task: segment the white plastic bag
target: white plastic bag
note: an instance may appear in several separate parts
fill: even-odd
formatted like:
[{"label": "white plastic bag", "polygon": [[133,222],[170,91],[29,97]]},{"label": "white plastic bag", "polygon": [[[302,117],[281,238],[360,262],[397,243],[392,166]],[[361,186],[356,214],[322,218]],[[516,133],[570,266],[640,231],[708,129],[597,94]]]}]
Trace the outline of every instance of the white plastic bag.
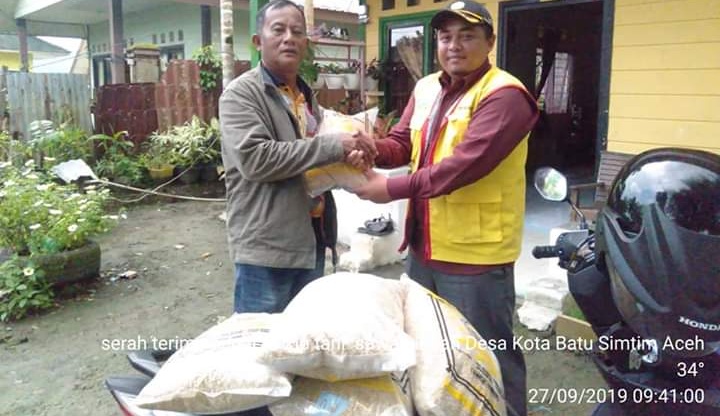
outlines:
[{"label": "white plastic bag", "polygon": [[[315,168],[308,170],[304,176],[308,193],[314,197],[320,195],[326,191],[338,188],[349,190],[368,182],[363,172],[349,164],[342,162],[338,162]],[[366,131],[365,123],[357,118],[330,110],[323,110],[323,119],[318,128],[316,135],[322,135],[342,133],[354,134],[357,130]]]},{"label": "white plastic bag", "polygon": [[272,404],[269,408],[273,416],[296,416],[300,415],[313,416],[413,416],[412,403],[408,391],[403,391],[402,386],[387,375],[375,378],[330,382],[300,377],[293,382],[293,391],[290,397]]},{"label": "white plastic bag", "polygon": [[491,416],[505,416],[506,411],[500,367],[493,351],[487,348],[482,338],[456,308],[443,299],[435,295],[406,276],[402,276],[401,283],[406,290],[405,307],[405,330],[415,339],[417,347],[417,364],[409,370],[412,395],[415,408],[420,416]]},{"label": "white plastic bag", "polygon": [[415,342],[403,331],[403,293],[399,281],[386,279],[372,275],[343,272],[317,279],[306,286],[288,305],[276,327],[267,340],[260,361],[282,371],[307,377],[331,381],[374,377],[397,371],[404,371],[415,363]]},{"label": "white plastic bag", "polygon": [[290,395],[291,383],[289,376],[257,362],[257,354],[278,316],[269,314],[236,314],[205,332],[172,355],[155,376],[137,397],[137,404],[142,408],[204,414],[221,414],[251,409],[263,406]]}]

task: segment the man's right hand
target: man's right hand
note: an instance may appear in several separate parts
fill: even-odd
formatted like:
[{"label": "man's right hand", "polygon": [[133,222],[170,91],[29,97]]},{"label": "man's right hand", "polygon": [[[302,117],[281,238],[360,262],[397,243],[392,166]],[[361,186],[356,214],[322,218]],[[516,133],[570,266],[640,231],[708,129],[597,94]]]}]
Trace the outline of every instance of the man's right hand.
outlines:
[{"label": "man's right hand", "polygon": [[361,151],[363,156],[365,159],[367,164],[372,165],[377,155],[377,149],[375,145],[374,140],[363,131],[359,130],[349,138],[347,137],[343,137],[342,142],[346,157],[354,150]]}]

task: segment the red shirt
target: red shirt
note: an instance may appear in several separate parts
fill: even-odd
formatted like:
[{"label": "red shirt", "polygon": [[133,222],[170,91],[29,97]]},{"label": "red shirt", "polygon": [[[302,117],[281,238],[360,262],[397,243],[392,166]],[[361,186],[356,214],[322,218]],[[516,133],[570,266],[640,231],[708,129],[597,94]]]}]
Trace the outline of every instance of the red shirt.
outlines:
[{"label": "red shirt", "polygon": [[[427,215],[425,200],[450,193],[457,189],[477,181],[495,169],[512,151],[532,129],[538,117],[539,113],[535,100],[527,93],[515,87],[505,87],[494,92],[484,99],[473,114],[463,139],[455,148],[452,155],[435,164],[421,164],[416,172],[403,177],[389,178],[387,185],[389,194],[394,199],[410,198],[408,221],[406,225],[405,237],[416,258],[427,266],[444,273],[469,275],[480,274],[505,265],[475,265],[444,262],[424,258],[427,231],[423,229],[424,220]],[[399,121],[384,139],[376,142],[379,153],[376,162],[379,167],[390,168],[409,164],[411,151],[410,122],[414,109],[414,97],[411,97]],[[442,88],[441,103],[437,114],[443,115],[455,101],[481,79],[491,67],[487,60],[482,67],[454,83],[444,71],[440,78]],[[441,123],[437,122],[429,137],[436,137]]]}]

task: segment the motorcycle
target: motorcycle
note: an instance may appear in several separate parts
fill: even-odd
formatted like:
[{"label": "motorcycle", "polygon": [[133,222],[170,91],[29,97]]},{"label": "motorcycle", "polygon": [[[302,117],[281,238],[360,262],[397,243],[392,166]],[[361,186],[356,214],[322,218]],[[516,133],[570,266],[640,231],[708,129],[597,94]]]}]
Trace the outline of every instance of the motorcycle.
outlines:
[{"label": "motorcycle", "polygon": [[[703,416],[720,415],[720,351],[699,350],[694,354],[677,354],[665,344],[666,340],[677,341],[671,328],[666,331],[667,340],[650,338],[639,333],[627,320],[617,305],[627,301],[613,284],[605,259],[608,253],[601,254],[596,245],[598,235],[590,230],[583,214],[567,197],[568,185],[566,177],[552,168],[539,168],[534,177],[535,187],[544,199],[559,202],[567,201],[581,218],[579,229],[560,234],[554,245],[534,247],[532,254],[537,258],[558,258],[560,267],[566,270],[569,290],[597,337],[591,353],[592,360],[607,384],[607,388],[589,390],[584,400],[598,404],[591,415],[597,416],[652,415],[674,415]],[[634,307],[642,309],[644,305],[637,301]]]}]

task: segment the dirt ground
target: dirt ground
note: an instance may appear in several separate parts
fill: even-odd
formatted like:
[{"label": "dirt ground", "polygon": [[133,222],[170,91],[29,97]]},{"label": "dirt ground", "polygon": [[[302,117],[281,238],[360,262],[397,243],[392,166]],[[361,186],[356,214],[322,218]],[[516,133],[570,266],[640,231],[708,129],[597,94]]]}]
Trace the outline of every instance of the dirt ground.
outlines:
[{"label": "dirt ground", "polygon": [[[127,351],[142,342],[152,343],[154,339],[180,340],[193,337],[214,324],[219,316],[229,316],[232,306],[233,270],[227,252],[224,225],[217,217],[223,208],[223,203],[180,202],[139,205],[129,209],[125,220],[109,234],[99,239],[103,252],[102,277],[59,301],[59,306],[48,313],[0,326],[0,415],[116,415],[120,412],[103,385],[104,377],[132,372],[125,358]],[[529,389],[600,387],[604,385],[586,355],[564,351],[532,349],[526,352]],[[593,405],[565,405],[530,403],[533,415],[587,415]],[[401,265],[380,268],[376,273],[389,277],[400,277]],[[547,336],[517,328],[517,334],[532,339]],[[137,277],[130,280],[118,277],[126,271],[137,271]]]}]

